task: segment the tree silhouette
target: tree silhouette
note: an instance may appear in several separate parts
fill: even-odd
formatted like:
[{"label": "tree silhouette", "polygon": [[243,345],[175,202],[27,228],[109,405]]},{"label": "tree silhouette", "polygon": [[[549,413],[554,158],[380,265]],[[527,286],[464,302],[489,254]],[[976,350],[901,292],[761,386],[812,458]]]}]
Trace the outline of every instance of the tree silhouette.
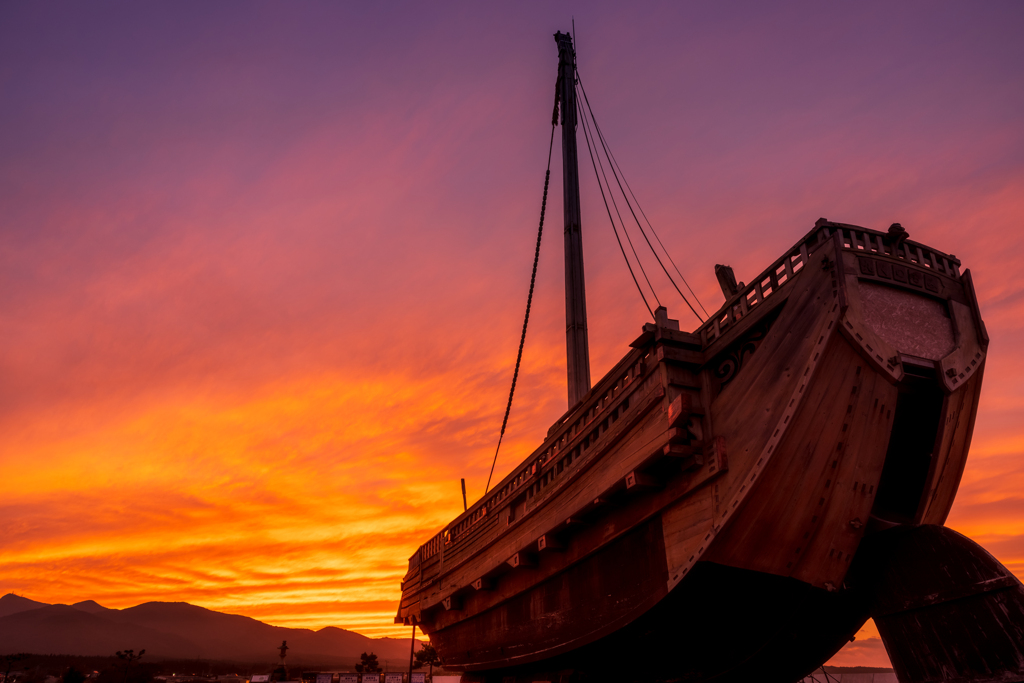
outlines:
[{"label": "tree silhouette", "polygon": [[129,671],[133,663],[138,661],[145,654],[145,649],[140,650],[137,655],[132,648],[124,651],[117,651],[116,656],[124,662],[124,675],[123,682],[127,683]]},{"label": "tree silhouette", "polygon": [[429,665],[429,674],[432,679],[432,669],[434,665],[440,665],[441,661],[437,654],[436,649],[429,643],[424,643],[419,651],[415,652],[415,663],[414,668],[420,668],[425,665]]},{"label": "tree silhouette", "polygon": [[360,673],[377,673],[382,671],[382,668],[379,666],[377,654],[364,652],[360,655],[361,663],[356,665],[356,671]]},{"label": "tree silhouette", "polygon": [[10,654],[4,655],[4,660],[6,664],[6,669],[4,678],[5,683],[9,680],[10,671],[15,662],[23,660],[31,656],[27,653],[18,653],[14,654]]}]

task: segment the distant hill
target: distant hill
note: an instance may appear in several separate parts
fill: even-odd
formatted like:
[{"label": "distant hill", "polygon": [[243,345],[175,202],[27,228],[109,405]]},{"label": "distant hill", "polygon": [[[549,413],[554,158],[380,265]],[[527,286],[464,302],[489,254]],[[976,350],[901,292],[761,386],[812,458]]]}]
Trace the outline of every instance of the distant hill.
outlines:
[{"label": "distant hill", "polygon": [[47,604],[35,601],[19,596],[12,594],[8,594],[0,599],[0,618],[16,613],[47,606]]},{"label": "distant hill", "polygon": [[327,627],[317,631],[272,626],[248,617],[217,612],[186,603],[151,602],[125,609],[108,609],[91,600],[69,605],[52,605],[9,594],[0,599],[0,640],[4,651],[91,656],[110,655],[119,650],[146,650],[147,659],[203,659],[272,664],[276,659],[276,649],[285,639],[289,645],[288,662],[298,664],[305,662],[331,663],[357,659],[362,652],[375,652],[380,659],[409,659],[409,641],[385,638],[374,639],[335,627]]},{"label": "distant hill", "polygon": [[87,600],[75,603],[71,606],[81,611],[84,611],[95,614],[109,611],[109,609],[100,605],[92,600]]}]

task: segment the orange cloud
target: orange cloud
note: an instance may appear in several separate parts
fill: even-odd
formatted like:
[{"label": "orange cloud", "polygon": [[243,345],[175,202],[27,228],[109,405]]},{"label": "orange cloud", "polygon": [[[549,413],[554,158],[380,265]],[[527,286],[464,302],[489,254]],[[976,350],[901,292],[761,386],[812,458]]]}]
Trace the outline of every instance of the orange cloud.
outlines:
[{"label": "orange cloud", "polygon": [[[7,65],[0,126],[0,429],[0,537],[4,538],[0,589],[55,603],[92,599],[116,608],[151,600],[182,600],[287,625],[348,627],[373,635],[408,635],[391,622],[407,557],[462,506],[458,479],[467,478],[471,500],[482,493],[505,405],[529,278],[549,124],[555,54],[546,28],[566,18],[528,6],[451,16],[410,5],[394,16],[334,7],[284,13],[265,7],[236,27],[237,17],[213,17],[239,30],[205,32],[207,16],[155,21],[143,6],[112,16],[88,10],[56,17],[27,6],[6,11],[0,30]],[[1024,566],[1020,415],[1024,392],[1024,250],[1019,73],[1022,65],[1014,11],[995,5],[966,19],[946,13],[893,12],[886,26],[854,10],[829,8],[696,18],[667,5],[642,16],[594,6],[594,35],[617,36],[581,51],[581,70],[610,141],[661,236],[709,310],[722,302],[712,265],[728,262],[745,281],[795,242],[821,216],[880,228],[900,220],[916,239],[957,253],[972,270],[992,340],[973,450],[950,525],[974,537],[1021,577]],[[565,407],[560,158],[556,149],[537,289],[517,398],[496,470],[499,475],[531,451]],[[582,189],[593,375],[598,377],[619,358],[648,315],[618,257],[595,187]],[[882,661],[870,632],[847,647],[835,662]],[[651,276],[683,328],[695,323],[657,271]]]}]

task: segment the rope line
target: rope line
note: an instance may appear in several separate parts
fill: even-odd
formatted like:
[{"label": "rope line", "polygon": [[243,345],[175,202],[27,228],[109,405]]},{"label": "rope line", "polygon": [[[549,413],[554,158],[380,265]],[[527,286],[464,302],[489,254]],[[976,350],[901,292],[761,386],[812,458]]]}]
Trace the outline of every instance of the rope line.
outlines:
[{"label": "rope line", "polygon": [[[629,193],[651,231],[668,259],[683,282],[707,317],[709,314],[678,267],[667,248],[663,243],[635,195],[617,160],[609,146],[607,150],[611,161],[618,170],[619,174]],[[603,140],[603,132],[598,128],[599,133],[601,133]],[[584,91],[584,99],[587,98]]]},{"label": "rope line", "polygon": [[[625,199],[628,207],[636,223],[656,260],[673,286],[690,309],[699,320],[704,322],[700,315],[682,292],[661,260],[657,252],[651,243],[630,202],[629,201],[618,175],[613,166],[612,172],[620,191]],[[610,159],[610,153],[596,121],[595,117],[587,99],[581,83],[580,90],[584,92],[584,100],[587,102],[587,108],[593,122],[597,134],[597,138],[601,143],[606,156]]]},{"label": "rope line", "polygon": [[[690,309],[699,320],[702,322],[705,321],[692,305],[687,297],[682,292],[660,258],[649,239],[633,208],[628,196],[622,185],[623,180],[620,180],[619,175],[616,171],[617,163],[613,163],[613,157],[601,130],[597,122],[584,88],[582,82],[577,72],[577,82],[588,112],[593,123],[596,133],[595,138],[595,142],[599,140],[601,143],[606,156],[609,160],[609,165],[612,171],[613,177],[615,178],[620,190],[635,221],[656,260],[673,286]],[[639,204],[637,201],[637,205],[639,209]],[[618,172],[622,172],[620,168]],[[664,246],[662,243],[662,247],[664,250]],[[696,300],[696,296],[694,293],[694,297]],[[629,194],[632,194],[631,189]],[[634,199],[635,202],[635,195],[633,195]],[[681,272],[679,277],[682,277]]]},{"label": "rope line", "polygon": [[650,220],[646,215],[621,169],[612,151],[609,146],[608,150],[611,160],[619,171],[623,181],[632,198],[659,245],[684,284],[706,316],[710,315],[688,283],[685,277],[681,272],[668,250],[660,239]]},{"label": "rope line", "polygon": [[[655,319],[654,313],[650,306],[636,277],[625,251],[620,238],[605,195],[604,188],[601,182],[598,173],[593,151],[588,134],[586,124],[584,128],[585,139],[597,179],[600,192],[603,201],[618,244],[628,269],[641,297],[651,316],[652,321]],[[585,121],[585,117],[581,120]]]},{"label": "rope line", "polygon": [[524,320],[511,387],[495,453],[485,489],[485,496],[489,489],[501,444],[510,414],[515,389],[520,368],[530,314],[539,260],[550,177],[550,169],[553,146],[553,139],[557,117],[558,102],[556,93],[555,113],[553,115],[553,120],[545,178],[541,210],[529,291]]},{"label": "rope line", "polygon": [[[645,270],[627,229],[616,201],[615,196],[611,189],[600,154],[596,158],[596,165],[601,175],[597,178],[599,187],[603,186],[601,182],[603,177],[604,186],[608,188],[608,194],[620,225],[633,254],[637,264],[657,304],[661,306],[660,299]],[[580,118],[587,145],[589,150],[592,138],[596,142],[596,135],[590,131],[586,116]]]},{"label": "rope line", "polygon": [[[635,285],[651,317],[655,317],[627,255],[608,201],[610,197],[620,224],[643,276],[659,307],[661,302],[643,266],[621,214],[599,153],[595,156],[595,149],[600,142],[612,174],[631,214],[652,253],[673,286],[696,317],[703,323],[703,319],[680,289],[659,256],[633,208],[633,202],[639,209],[652,233],[685,285],[706,315],[707,311],[680,271],[643,210],[610,149],[597,122],[581,80],[576,71],[573,86],[581,95],[594,129],[592,133],[585,114],[581,119],[585,139],[603,202],[619,247]],[[501,445],[508,423],[521,364],[536,281],[550,179],[550,169],[553,150],[554,134],[559,112],[559,89],[561,82],[560,76],[556,88],[548,155],[536,245],[525,314],[509,396],[484,494],[489,491]]]},{"label": "rope line", "polygon": [[[604,149],[604,154],[608,159],[608,165],[611,169],[611,175],[615,178],[615,182],[618,186],[618,190],[623,194],[623,198],[626,199],[626,206],[630,208],[630,213],[633,214],[633,219],[639,228],[643,238],[658,264],[665,272],[665,276],[676,290],[699,321],[703,324],[703,319],[683,293],[680,289],[672,275],[659,256],[647,236],[647,231],[643,227],[636,213],[633,209],[633,205],[630,201],[626,194],[626,189],[623,188],[623,181],[615,170],[611,162],[611,153],[605,140],[603,134],[597,124],[597,119],[594,119],[594,127],[597,131],[597,136],[601,141],[601,145]],[[592,119],[594,118],[594,113],[591,109],[588,103],[588,110]]]}]

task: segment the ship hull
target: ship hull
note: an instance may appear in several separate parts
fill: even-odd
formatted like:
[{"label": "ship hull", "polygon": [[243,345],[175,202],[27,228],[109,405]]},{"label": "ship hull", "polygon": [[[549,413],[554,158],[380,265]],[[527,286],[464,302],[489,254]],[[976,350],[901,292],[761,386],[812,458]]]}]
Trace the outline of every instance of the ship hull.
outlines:
[{"label": "ship hull", "polygon": [[[602,681],[745,680],[794,681],[811,672],[849,641],[867,618],[868,601],[855,592],[829,593],[793,579],[700,561],[689,576],[641,616],[620,627],[599,630],[605,633],[588,644],[525,664],[465,672],[462,680],[484,683],[525,683],[531,681]],[[480,645],[478,634],[466,633],[467,641]],[[455,645],[441,638],[437,646]],[[607,570],[603,562],[599,571]]]},{"label": "ship hull", "polygon": [[554,674],[594,679],[630,677],[640,669],[644,680],[731,680],[770,670],[781,680],[793,680],[813,669],[842,647],[868,617],[867,599],[846,581],[864,534],[899,524],[941,524],[948,513],[964,467],[977,408],[987,343],[969,279],[936,252],[885,244],[879,234],[833,223],[821,225],[734,299],[694,336],[674,331],[665,319],[647,328],[630,353],[576,409],[554,425],[545,444],[490,497],[467,512],[412,559],[398,620],[421,625],[450,669],[466,672],[473,680],[553,680]]}]

